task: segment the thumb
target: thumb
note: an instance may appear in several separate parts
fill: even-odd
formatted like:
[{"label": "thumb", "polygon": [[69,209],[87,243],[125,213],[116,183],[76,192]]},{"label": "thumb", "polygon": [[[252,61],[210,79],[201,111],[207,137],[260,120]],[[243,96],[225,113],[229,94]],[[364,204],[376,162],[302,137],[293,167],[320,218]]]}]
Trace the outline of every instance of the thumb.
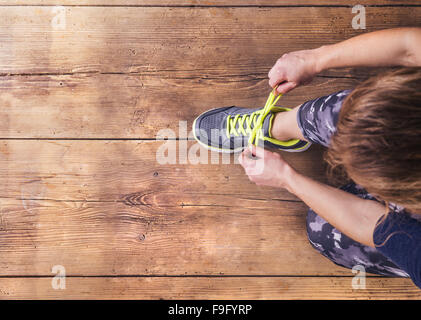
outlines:
[{"label": "thumb", "polygon": [[255,156],[259,158],[264,158],[265,155],[268,151],[263,148],[256,146],[252,144],[253,145],[249,145],[247,149]]},{"label": "thumb", "polygon": [[246,168],[254,167],[255,165],[256,160],[252,159],[253,155],[252,151],[250,148],[246,148],[241,154],[239,158],[240,161],[239,161],[241,165],[245,168],[248,167]]},{"label": "thumb", "polygon": [[290,91],[296,87],[297,85],[297,83],[293,82],[285,82],[281,84],[277,87],[277,92],[281,94],[284,94]]}]

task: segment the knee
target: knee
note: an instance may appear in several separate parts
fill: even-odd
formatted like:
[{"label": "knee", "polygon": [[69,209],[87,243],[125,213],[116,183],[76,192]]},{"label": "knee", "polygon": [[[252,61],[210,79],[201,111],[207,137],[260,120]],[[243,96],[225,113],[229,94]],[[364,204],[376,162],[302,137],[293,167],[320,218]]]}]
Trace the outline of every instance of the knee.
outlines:
[{"label": "knee", "polygon": [[307,212],[306,221],[306,225],[307,237],[310,243],[316,250],[321,251],[323,250],[323,226],[325,222],[322,218],[317,215],[310,207]]}]

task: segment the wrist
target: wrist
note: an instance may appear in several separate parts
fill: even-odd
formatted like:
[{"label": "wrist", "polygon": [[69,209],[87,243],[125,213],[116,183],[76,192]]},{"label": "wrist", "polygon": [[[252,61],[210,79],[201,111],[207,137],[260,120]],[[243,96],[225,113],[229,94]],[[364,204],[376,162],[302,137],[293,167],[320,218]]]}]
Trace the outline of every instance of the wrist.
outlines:
[{"label": "wrist", "polygon": [[317,74],[325,70],[329,69],[329,56],[330,50],[331,52],[330,46],[325,45],[315,49],[313,49],[314,63],[315,73]]},{"label": "wrist", "polygon": [[283,171],[279,173],[281,174],[279,179],[280,183],[279,187],[284,188],[291,193],[293,193],[294,187],[294,183],[293,185],[294,180],[298,174],[290,165],[286,165]]}]

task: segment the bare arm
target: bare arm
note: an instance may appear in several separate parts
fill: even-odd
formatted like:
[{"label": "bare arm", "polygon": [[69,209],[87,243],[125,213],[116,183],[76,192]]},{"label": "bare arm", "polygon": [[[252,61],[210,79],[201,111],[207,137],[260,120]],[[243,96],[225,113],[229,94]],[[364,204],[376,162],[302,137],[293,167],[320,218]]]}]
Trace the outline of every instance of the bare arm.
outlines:
[{"label": "bare arm", "polygon": [[[247,149],[241,154],[239,160],[250,180],[258,185],[265,185],[280,188],[284,188],[295,195],[303,201],[319,215],[340,231],[356,241],[374,248],[373,235],[376,224],[380,217],[386,213],[386,207],[378,202],[371,200],[362,199],[354,195],[333,187],[320,183],[297,172],[283,160],[279,154],[253,146],[251,150]],[[254,160],[249,158],[250,154],[255,154],[260,159]]]},{"label": "bare arm", "polygon": [[398,28],[384,30],[363,34],[335,44],[323,46],[315,49],[297,51],[284,54],[281,58],[279,58],[268,74],[270,86],[274,87],[279,84],[277,91],[280,93],[285,93],[300,85],[310,82],[315,75],[321,71],[333,68],[364,66],[421,66],[421,28]]},{"label": "bare arm", "polygon": [[323,46],[315,50],[316,60],[316,72],[320,72],[332,68],[366,66],[421,66],[421,28],[398,28],[384,30],[363,34],[332,45]]},{"label": "bare arm", "polygon": [[291,169],[288,181],[287,190],[296,195],[319,215],[340,231],[359,243],[374,247],[373,239],[373,235],[376,224],[380,217],[386,213],[385,206],[376,201],[363,199],[344,191],[324,184],[300,174]]}]

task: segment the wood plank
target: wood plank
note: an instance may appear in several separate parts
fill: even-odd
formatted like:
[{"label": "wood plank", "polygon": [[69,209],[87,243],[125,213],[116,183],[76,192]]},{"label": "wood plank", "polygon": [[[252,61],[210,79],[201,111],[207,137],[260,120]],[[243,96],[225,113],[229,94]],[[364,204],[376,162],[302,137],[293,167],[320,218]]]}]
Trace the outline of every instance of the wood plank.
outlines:
[{"label": "wood plank", "polygon": [[[320,257],[320,264],[313,262],[318,256],[307,243],[304,229],[305,205],[281,200],[298,200],[290,194],[269,188],[259,188],[248,181],[239,165],[161,165],[156,162],[156,151],[164,142],[108,141],[2,141],[0,150],[2,155],[0,166],[2,218],[1,243],[2,260],[0,269],[5,274],[45,274],[53,263],[68,265],[72,274],[117,274],[158,272],[165,274],[221,272],[226,273],[297,272],[296,259],[305,259],[303,273],[336,271],[329,262]],[[321,179],[320,148],[315,148],[304,154],[285,154],[285,158],[299,170],[311,176]],[[303,254],[291,255],[291,248],[297,245],[304,250]],[[174,266],[161,262],[181,260]],[[144,243],[150,243],[145,252],[136,250],[144,248]],[[253,268],[243,259],[253,259]],[[209,261],[207,256],[217,255]],[[141,236],[146,234],[147,242]],[[121,259],[114,260],[121,253]],[[192,246],[196,240],[198,247]],[[197,258],[198,265],[192,263]],[[262,258],[260,251],[267,257]]]},{"label": "wood plank", "polygon": [[[306,206],[292,195],[284,191],[258,187],[249,182],[239,165],[229,164],[188,164],[160,165],[156,159],[157,150],[165,142],[111,141],[18,141],[1,141],[0,178],[1,223],[0,234],[0,275],[48,275],[53,265],[64,265],[69,275],[169,274],[290,274],[350,274],[349,270],[335,266],[312,249],[306,238],[305,225]],[[302,154],[284,154],[285,158],[298,170],[323,181],[319,147]],[[195,144],[189,143],[189,149]]]},{"label": "wood plank", "polygon": [[[228,79],[175,79],[150,76],[128,75],[79,74],[75,75],[41,76],[16,76],[0,77],[0,118],[0,138],[156,138],[160,129],[172,129],[174,137],[187,138],[194,119],[203,112],[212,108],[233,105],[248,107],[263,107],[271,88],[265,79],[256,79],[243,77]],[[281,99],[280,105],[294,107],[308,100],[339,90],[353,87],[359,82],[354,79],[341,79],[317,78],[311,85],[298,88]],[[179,121],[187,121],[184,125],[185,129],[180,131],[183,126]]]},{"label": "wood plank", "polygon": [[[170,144],[180,150],[185,142],[169,141],[34,141],[0,141],[0,198],[23,199],[39,199],[91,201],[119,201],[131,195],[148,196],[141,201],[159,202],[160,206],[169,201],[174,207],[183,204],[211,204],[213,196],[240,196],[258,200],[299,200],[294,195],[267,187],[258,187],[248,181],[241,166],[234,163],[234,157],[227,159],[228,164],[222,163],[223,158],[217,153],[210,154],[206,149],[199,149],[206,157],[208,163],[195,164],[192,154],[198,145],[190,141],[186,147],[190,156],[186,159],[175,158],[176,164],[163,164],[161,156],[165,151],[166,146]],[[322,147],[314,146],[304,153],[281,153],[285,160],[300,172],[320,181],[325,181],[321,155]],[[211,164],[212,156],[219,157],[219,164]],[[189,203],[188,198],[195,194],[196,198]],[[172,199],[167,199],[171,193],[175,194]],[[211,197],[201,198],[208,193]],[[221,201],[231,202],[223,197]],[[183,200],[183,193],[187,198]]]},{"label": "wood plank", "polygon": [[1,253],[0,274],[7,276],[43,276],[51,274],[51,269],[56,265],[64,266],[68,275],[233,275],[352,275],[351,270],[336,266],[313,249],[307,241],[305,227],[305,206],[300,203],[283,203],[267,201],[261,206],[250,201],[235,200],[238,206],[215,202],[211,205],[189,205],[176,207],[153,205],[138,205],[104,202],[100,203],[59,201],[23,200],[2,200],[2,228],[0,232]]},{"label": "wood plank", "polygon": [[51,278],[0,278],[0,299],[152,299],[156,300],[161,299],[241,299],[245,300],[250,299],[280,300],[285,299],[365,299],[404,299],[421,300],[420,290],[408,279],[390,278],[366,278],[366,289],[352,289],[352,277],[321,278],[317,277],[290,277],[286,278],[250,277],[227,278],[223,277],[215,278],[196,278],[192,277],[180,278],[166,277],[152,278],[146,277],[124,278],[66,278],[66,290],[53,290]]},{"label": "wood plank", "polygon": [[[59,5],[98,6],[154,6],[152,5],[161,6],[288,6],[304,5],[311,6],[328,5],[337,6],[354,6],[356,1],[346,0],[280,0],[229,0],[168,0],[164,1],[158,0],[75,0],[62,0]],[[419,5],[419,2],[415,0],[360,0],[357,4],[368,5]],[[0,0],[0,5],[57,5],[57,3],[53,0]]]},{"label": "wood plank", "polygon": [[[156,152],[164,142],[132,141],[0,141],[0,257],[0,289],[0,298],[187,298],[241,298],[245,299],[344,298],[420,298],[419,290],[409,280],[368,278],[368,290],[351,290],[351,277],[203,278],[146,277],[152,275],[320,275],[350,276],[351,271],[334,265],[311,248],[306,239],[304,224],[306,207],[292,195],[268,188],[258,188],[247,181],[239,166],[229,165],[157,164]],[[268,91],[266,73],[278,56],[284,52],[338,41],[359,33],[350,27],[351,8],[255,8],[67,8],[67,27],[65,31],[51,30],[52,7],[16,7],[20,3],[31,5],[31,1],[11,2],[0,0],[0,4],[13,6],[0,8],[0,101],[4,107],[1,111],[0,138],[155,138],[157,131],[166,128],[177,130],[178,120],[186,120],[189,128],[196,114],[218,105],[238,104],[251,107],[263,102]],[[368,20],[369,31],[393,26],[416,25],[421,15],[419,8],[370,8]],[[333,79],[320,77],[310,86],[297,90],[283,99],[284,103],[293,106],[316,96],[355,85],[356,79]],[[324,180],[320,161],[322,148],[317,147],[304,154],[284,156],[299,170],[319,180]],[[51,290],[51,278],[35,278],[51,274],[51,267],[58,264],[66,267],[68,275],[145,275],[145,277],[116,278],[68,277],[68,290]],[[321,76],[366,77],[372,70],[332,70]],[[82,5],[154,5],[153,1],[123,0],[104,3],[94,0]],[[288,35],[273,45],[273,34],[282,32]],[[185,138],[187,133],[176,131],[175,136]],[[63,4],[79,5],[77,1],[69,0]],[[31,278],[10,278],[10,276],[36,276]],[[35,4],[48,5],[48,1],[40,0]]]},{"label": "wood plank", "polygon": [[202,77],[253,75],[266,76],[269,69],[283,53],[301,49],[308,49],[340,41],[355,35],[380,29],[402,26],[418,26],[421,19],[421,7],[367,7],[367,30],[354,30],[350,24],[354,15],[349,7],[214,8],[118,7],[66,7],[66,26],[64,30],[54,30],[51,23],[55,15],[50,7],[12,7],[0,7],[0,69],[2,74],[41,73],[109,72],[136,72],[144,74],[154,74],[164,71],[183,77]]}]

